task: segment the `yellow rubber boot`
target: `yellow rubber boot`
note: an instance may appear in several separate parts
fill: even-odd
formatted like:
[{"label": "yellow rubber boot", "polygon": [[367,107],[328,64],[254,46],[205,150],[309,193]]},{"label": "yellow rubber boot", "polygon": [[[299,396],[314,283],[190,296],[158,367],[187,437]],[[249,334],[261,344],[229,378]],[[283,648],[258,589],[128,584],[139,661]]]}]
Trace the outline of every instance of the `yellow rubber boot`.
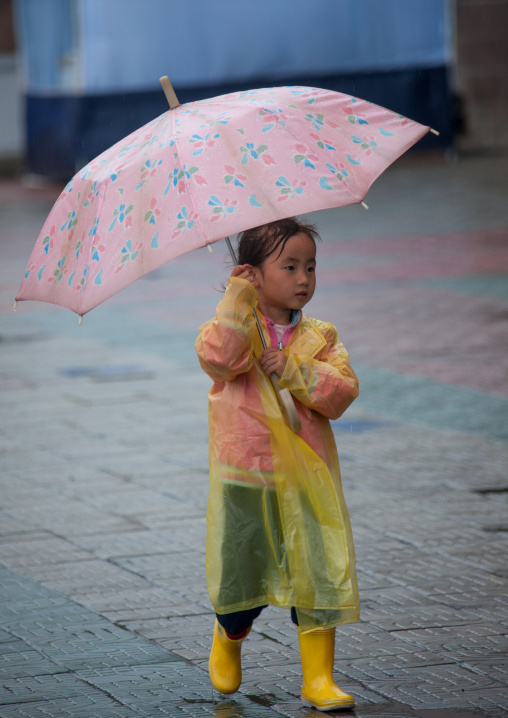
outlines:
[{"label": "yellow rubber boot", "polygon": [[230,639],[223,628],[216,619],[214,632],[213,643],[209,661],[209,673],[211,681],[215,689],[224,694],[230,694],[236,692],[240,686],[242,677],[241,666],[241,644],[250,631],[250,628],[245,636],[238,640]]},{"label": "yellow rubber boot", "polygon": [[303,633],[299,632],[299,639],[303,678],[303,683],[301,691],[301,699],[304,705],[322,711],[352,709],[355,704],[353,698],[344,692],[335,684],[332,675],[335,645],[335,628],[323,630],[319,629]]}]

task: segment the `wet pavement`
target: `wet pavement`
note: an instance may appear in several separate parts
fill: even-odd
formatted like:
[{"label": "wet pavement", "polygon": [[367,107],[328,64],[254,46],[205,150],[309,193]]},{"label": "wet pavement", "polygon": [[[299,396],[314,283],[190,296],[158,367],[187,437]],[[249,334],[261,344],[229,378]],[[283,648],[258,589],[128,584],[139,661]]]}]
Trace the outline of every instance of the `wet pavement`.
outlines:
[{"label": "wet pavement", "polygon": [[[214,620],[205,588],[204,552],[207,487],[207,378],[199,368],[193,347],[198,325],[212,316],[227,269],[226,247],[194,252],[158,270],[85,316],[82,328],[73,313],[57,307],[26,302],[13,314],[12,302],[35,239],[58,189],[32,189],[14,181],[0,184],[0,507],[0,714],[1,718],[189,716],[302,718],[319,714],[299,704],[300,668],[296,633],[285,610],[267,609],[243,646],[244,678],[240,692],[227,699],[212,690],[206,671]],[[324,238],[318,250],[318,287],[308,313],[335,322],[360,379],[361,396],[334,426],[356,546],[362,608],[361,621],[337,630],[335,673],[338,684],[356,698],[355,716],[368,718],[468,718],[474,715],[508,717],[508,158],[473,156],[454,162],[414,155],[391,168],[373,187],[367,199],[370,211],[355,206],[314,215]]]}]

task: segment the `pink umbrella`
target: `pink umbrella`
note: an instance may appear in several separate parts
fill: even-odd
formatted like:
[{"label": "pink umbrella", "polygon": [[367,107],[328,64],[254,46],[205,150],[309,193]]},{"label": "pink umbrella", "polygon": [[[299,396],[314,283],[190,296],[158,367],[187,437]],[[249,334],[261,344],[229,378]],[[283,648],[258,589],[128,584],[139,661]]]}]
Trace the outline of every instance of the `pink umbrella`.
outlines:
[{"label": "pink umbrella", "polygon": [[[46,301],[67,307],[82,316],[117,292],[173,258],[224,238],[236,263],[228,235],[288,216],[362,202],[372,183],[390,164],[431,129],[366,101],[327,90],[304,87],[281,87],[234,93],[180,106],[167,77],[160,79],[170,105],[170,110],[125,138],[94,159],[69,182],[52,209],[35,245],[16,299]],[[292,430],[298,431],[301,425],[289,391],[280,387],[276,373],[270,377]],[[258,320],[260,339],[266,343]]]},{"label": "pink umbrella", "polygon": [[16,300],[35,300],[64,305],[81,316],[144,275],[176,257],[246,229],[289,216],[362,202],[372,183],[390,164],[431,129],[366,101],[327,90],[305,87],[281,87],[239,92],[179,106],[168,80],[171,109],[105,151],[77,173],[64,189],[47,218],[28,263]]}]

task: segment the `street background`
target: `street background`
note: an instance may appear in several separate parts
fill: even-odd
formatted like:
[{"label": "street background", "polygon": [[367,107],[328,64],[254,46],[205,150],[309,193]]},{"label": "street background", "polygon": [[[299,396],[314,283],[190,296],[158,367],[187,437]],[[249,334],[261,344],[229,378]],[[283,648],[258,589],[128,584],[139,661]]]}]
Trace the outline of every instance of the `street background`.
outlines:
[{"label": "street background", "polygon": [[[230,267],[223,242],[172,261],[85,316],[81,328],[71,311],[26,301],[13,313],[11,304],[38,233],[60,187],[34,188],[13,180],[0,183],[1,234],[0,371],[1,430],[0,594],[1,718],[47,716],[311,716],[299,703],[300,667],[296,633],[285,610],[267,609],[243,646],[244,678],[240,692],[228,700],[213,691],[206,673],[214,620],[205,588],[205,515],[207,495],[207,392],[211,382],[198,366],[193,346],[199,324],[212,317]],[[360,379],[360,397],[339,421],[333,422],[356,546],[361,596],[361,621],[337,630],[335,673],[338,684],[356,697],[355,716],[508,716],[507,641],[508,349],[508,162],[502,153],[451,157],[414,153],[392,166],[368,193],[369,211],[357,206],[310,215],[321,230],[316,293],[307,313],[335,323]]]},{"label": "street background", "polygon": [[377,180],[366,199],[370,210],[355,206],[311,215],[321,232],[316,292],[307,312],[336,325],[360,380],[360,397],[334,426],[356,546],[362,619],[337,631],[335,673],[339,685],[355,697],[359,718],[505,718],[508,714],[508,153],[508,0],[313,0],[259,0],[255,3],[199,0],[0,0],[0,581],[0,718],[136,718],[147,717],[302,718],[317,714],[301,706],[298,638],[285,610],[266,609],[243,646],[244,679],[240,691],[229,699],[213,691],[206,671],[214,621],[205,586],[205,518],[207,495],[207,376],[200,370],[193,348],[199,325],[213,315],[230,268],[223,242],[178,259],[152,273],[85,316],[82,327],[71,311],[26,301],[13,313],[13,300],[42,224],[65,182],[93,156],[168,108],[157,78],[168,74],[182,103],[242,89],[285,84],[312,85],[360,96],[437,129]]}]

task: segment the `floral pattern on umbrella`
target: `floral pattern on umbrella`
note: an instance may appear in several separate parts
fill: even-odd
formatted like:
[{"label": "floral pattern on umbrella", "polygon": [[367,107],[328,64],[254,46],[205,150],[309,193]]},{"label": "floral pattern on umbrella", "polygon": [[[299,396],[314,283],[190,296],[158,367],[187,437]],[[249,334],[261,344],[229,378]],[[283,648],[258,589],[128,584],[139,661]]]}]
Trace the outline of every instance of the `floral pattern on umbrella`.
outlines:
[{"label": "floral pattern on umbrella", "polygon": [[317,88],[281,87],[240,92],[182,105],[161,115],[105,151],[77,173],[61,193],[46,222],[30,258],[17,298],[56,302],[82,315],[135,280],[175,257],[251,227],[288,216],[361,202],[373,181],[395,160],[430,129],[359,98]]}]

